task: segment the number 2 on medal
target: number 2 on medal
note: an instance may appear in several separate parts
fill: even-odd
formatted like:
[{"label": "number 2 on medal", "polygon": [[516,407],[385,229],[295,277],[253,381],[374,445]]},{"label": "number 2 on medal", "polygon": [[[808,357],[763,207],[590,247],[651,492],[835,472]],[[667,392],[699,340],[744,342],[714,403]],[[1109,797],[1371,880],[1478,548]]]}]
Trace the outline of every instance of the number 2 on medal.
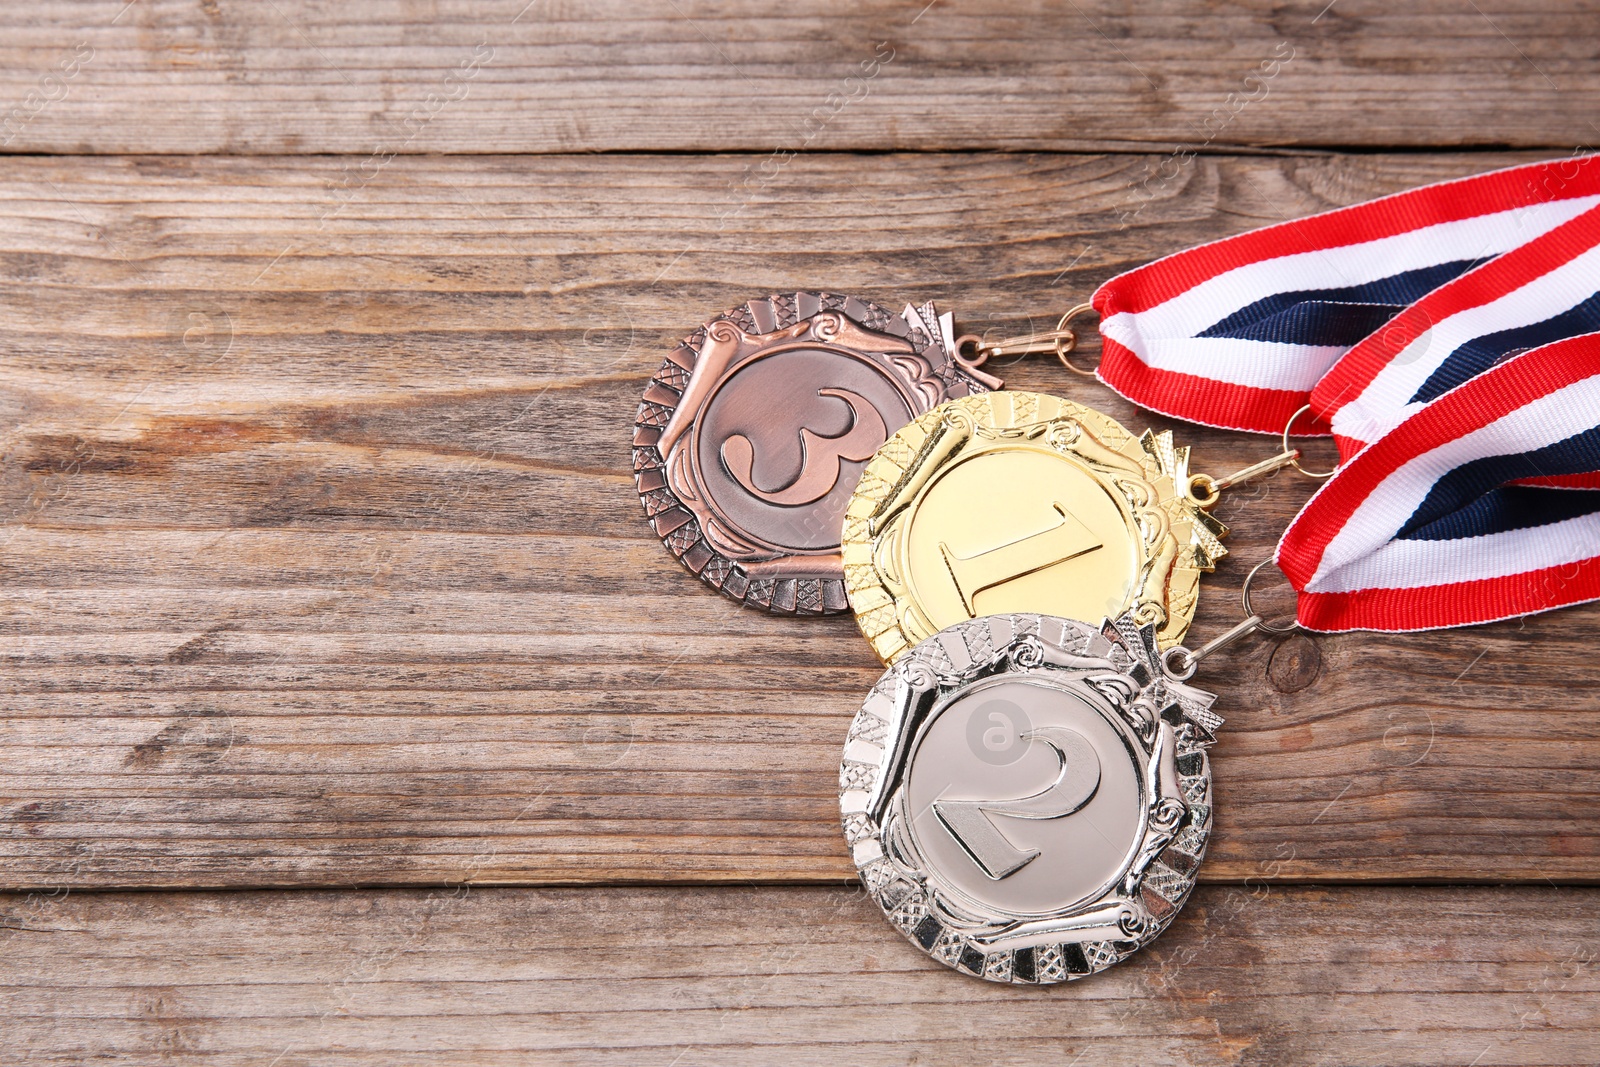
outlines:
[{"label": "number 2 on medal", "polygon": [[1052,749],[1060,762],[1054,780],[1042,790],[1012,799],[989,800],[943,799],[933,801],[933,812],[942,825],[988,877],[999,881],[1023,868],[1040,854],[1038,849],[1026,850],[1017,848],[1000,831],[991,817],[996,815],[1039,820],[1060,818],[1080,810],[1096,793],[1101,780],[1101,765],[1092,745],[1080,733],[1064,727],[1046,725],[1023,735],[1024,740],[1037,740]]}]

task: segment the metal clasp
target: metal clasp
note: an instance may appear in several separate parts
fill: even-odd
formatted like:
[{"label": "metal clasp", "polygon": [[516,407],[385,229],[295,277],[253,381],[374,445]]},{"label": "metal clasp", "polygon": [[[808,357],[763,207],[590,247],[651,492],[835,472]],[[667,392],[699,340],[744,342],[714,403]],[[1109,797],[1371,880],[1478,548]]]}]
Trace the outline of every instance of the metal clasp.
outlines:
[{"label": "metal clasp", "polygon": [[1311,405],[1304,405],[1291,416],[1282,434],[1282,451],[1277,455],[1248,466],[1224,477],[1217,478],[1204,474],[1196,474],[1189,477],[1186,489],[1187,494],[1200,508],[1209,508],[1217,502],[1222,491],[1231,486],[1241,484],[1275,472],[1286,467],[1292,467],[1298,472],[1313,479],[1322,480],[1332,477],[1336,470],[1323,472],[1308,470],[1300,463],[1302,452],[1290,446],[1289,439],[1294,423],[1311,409]]},{"label": "metal clasp", "polygon": [[[1292,428],[1301,415],[1311,411],[1311,405],[1307,404],[1299,409],[1289,418],[1282,435],[1282,442],[1285,453],[1292,451],[1289,447],[1289,439]],[[1333,476],[1337,469],[1321,472],[1306,470],[1298,461],[1299,451],[1295,450],[1292,464],[1298,472],[1308,477],[1318,480],[1324,480]]]},{"label": "metal clasp", "polygon": [[1186,492],[1199,507],[1209,508],[1217,502],[1223,490],[1273,473],[1288,466],[1299,468],[1300,451],[1289,449],[1279,454],[1217,479],[1205,474],[1194,474],[1189,477]]},{"label": "metal clasp", "polygon": [[1274,560],[1269,558],[1258,563],[1248,574],[1241,590],[1241,602],[1246,618],[1222,634],[1193,651],[1178,645],[1163,652],[1162,662],[1169,675],[1181,681],[1192,677],[1201,661],[1216,652],[1255,632],[1260,632],[1277,637],[1290,635],[1300,629],[1295,622],[1284,625],[1270,623],[1253,609],[1250,592],[1252,583],[1259,571]]},{"label": "metal clasp", "polygon": [[1077,346],[1080,334],[1069,325],[1077,317],[1093,310],[1093,305],[1085,303],[1075,306],[1062,316],[1054,330],[1004,339],[996,342],[984,343],[977,335],[967,334],[956,339],[955,346],[958,360],[971,370],[981,367],[991,358],[1010,356],[1020,357],[1035,354],[1054,353],[1063,366],[1077,374],[1094,377],[1095,368],[1084,369],[1073,364],[1067,357]]}]

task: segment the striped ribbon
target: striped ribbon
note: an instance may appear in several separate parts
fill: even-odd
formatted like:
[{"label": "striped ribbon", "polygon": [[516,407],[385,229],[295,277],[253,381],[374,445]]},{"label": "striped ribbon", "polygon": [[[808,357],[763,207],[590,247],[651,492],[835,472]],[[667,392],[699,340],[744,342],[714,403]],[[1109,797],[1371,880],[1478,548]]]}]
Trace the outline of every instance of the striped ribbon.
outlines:
[{"label": "striped ribbon", "polygon": [[1114,278],[1094,294],[1105,351],[1099,374],[1107,385],[1145,407],[1199,423],[1278,435],[1295,412],[1309,403],[1308,431],[1333,434],[1342,455],[1339,469],[1292,522],[1278,547],[1277,562],[1299,593],[1299,623],[1313,630],[1415,630],[1481,623],[1600,598],[1600,155],[1523,166],[1433,185],[1190,249]]}]

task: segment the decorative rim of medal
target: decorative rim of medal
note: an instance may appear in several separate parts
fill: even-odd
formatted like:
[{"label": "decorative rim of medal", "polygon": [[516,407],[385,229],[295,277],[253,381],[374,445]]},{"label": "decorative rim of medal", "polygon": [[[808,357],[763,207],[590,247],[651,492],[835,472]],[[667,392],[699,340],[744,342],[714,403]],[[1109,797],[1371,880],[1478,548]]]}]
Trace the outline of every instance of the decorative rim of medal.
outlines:
[{"label": "decorative rim of medal", "polygon": [[[1215,491],[1197,499],[1193,488],[1208,486],[1204,476],[1190,477],[1188,446],[1175,447],[1171,432],[1134,434],[1098,411],[1051,395],[1019,391],[1000,391],[949,401],[912,421],[892,436],[867,464],[846,512],[843,539],[846,589],[860,629],[885,663],[961,618],[931,618],[925,597],[918,597],[908,561],[908,539],[919,508],[944,474],[963,462],[999,451],[1019,451],[1064,458],[1116,504],[1136,556],[1123,604],[1095,604],[1093,615],[1131,612],[1138,623],[1153,625],[1162,648],[1179,643],[1193,620],[1200,577],[1228,552],[1221,542],[1228,529],[1204,509],[1217,500]],[[975,594],[961,593],[968,618],[980,617]],[[1056,505],[1066,523],[1072,508]]]},{"label": "decorative rim of medal", "polygon": [[[1172,921],[1190,893],[1204,855],[1212,819],[1211,772],[1206,752],[1223,720],[1210,710],[1213,695],[1187,685],[1165,669],[1154,626],[1125,615],[1097,626],[1050,616],[1016,614],[983,617],[951,626],[902,655],[872,689],[852,723],[840,767],[840,801],[843,832],[865,887],[895,927],[925,953],[956,970],[995,982],[1042,985],[1072,980],[1106,969],[1151,941]],[[1101,747],[1099,760],[1116,759],[1105,748],[1119,746],[1132,761],[1139,807],[1132,843],[1101,890],[1044,908],[1009,910],[965,891],[928,859],[912,825],[920,813],[909,811],[913,766],[940,718],[994,678],[1059,689],[1105,723],[1123,743]],[[1069,820],[1078,809],[1070,805],[1021,813],[1015,801],[983,803],[964,797],[952,802],[977,811],[983,833],[1004,835],[1008,803],[1016,820]],[[949,832],[978,870],[983,862],[934,800],[934,833]],[[1046,741],[1060,759],[1059,786],[1070,771],[1066,745]],[[1037,853],[1010,870],[982,872],[995,885],[1022,869]],[[1021,738],[1043,738],[1049,731],[1037,728]],[[1097,772],[1087,791],[1092,795],[1100,780]],[[1034,802],[1054,787],[1021,800]]]},{"label": "decorative rim of medal", "polygon": [[[831,614],[849,611],[838,544],[800,551],[771,543],[739,527],[713,499],[698,461],[697,430],[710,402],[737,372],[781,346],[825,348],[871,365],[894,390],[910,415],[885,420],[884,436],[946,399],[998,388],[1002,383],[958,358],[950,315],[940,315],[929,302],[897,314],[875,303],[837,294],[801,292],[751,300],[709,321],[670,352],[651,379],[637,412],[633,437],[633,471],[646,518],[669,552],[702,581],[740,603],[776,614]],[[851,403],[855,416],[846,433],[858,429],[863,412]]]}]

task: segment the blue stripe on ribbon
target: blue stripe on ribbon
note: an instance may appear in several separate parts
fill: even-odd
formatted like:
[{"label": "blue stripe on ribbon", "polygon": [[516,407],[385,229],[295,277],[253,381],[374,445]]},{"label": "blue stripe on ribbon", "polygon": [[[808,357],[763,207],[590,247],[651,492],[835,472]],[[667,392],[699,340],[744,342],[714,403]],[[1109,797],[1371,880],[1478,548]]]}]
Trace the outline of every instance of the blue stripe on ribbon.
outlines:
[{"label": "blue stripe on ribbon", "polygon": [[1600,510],[1600,491],[1514,486],[1505,483],[1533,478],[1584,473],[1600,470],[1600,425],[1551,445],[1530,452],[1485,457],[1465,463],[1440,478],[1396,535],[1397,539],[1441,541],[1544,525]]},{"label": "blue stripe on ribbon", "polygon": [[1600,292],[1567,310],[1540,322],[1483,335],[1458,346],[1412,396],[1410,403],[1426,402],[1465,382],[1510,355],[1573,336],[1600,331]]},{"label": "blue stripe on ribbon", "polygon": [[1405,307],[1490,258],[1454,261],[1404,272],[1358,285],[1339,288],[1285,292],[1268,295],[1229,315],[1197,335],[1304,345],[1354,345],[1382,326]]},{"label": "blue stripe on ribbon", "polygon": [[1523,486],[1505,486],[1486,493],[1463,508],[1405,535],[1402,539],[1418,541],[1448,541],[1546,525],[1600,512],[1600,490],[1584,490]]}]

